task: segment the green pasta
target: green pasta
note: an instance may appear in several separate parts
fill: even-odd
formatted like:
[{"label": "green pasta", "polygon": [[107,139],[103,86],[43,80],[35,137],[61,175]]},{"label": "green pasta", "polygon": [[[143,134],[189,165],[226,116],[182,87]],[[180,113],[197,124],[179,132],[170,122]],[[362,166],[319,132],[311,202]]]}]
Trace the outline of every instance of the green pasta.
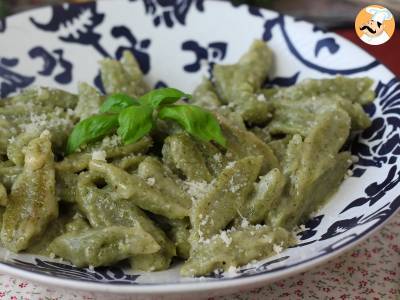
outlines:
[{"label": "green pasta", "polygon": [[[307,221],[310,215],[322,207],[340,187],[353,161],[347,146],[353,135],[371,126],[371,120],[363,107],[375,99],[371,78],[349,78],[341,76],[333,78],[304,80],[293,86],[264,88],[273,64],[273,54],[264,41],[256,40],[245,54],[234,64],[214,65],[211,78],[204,78],[191,95],[173,88],[151,90],[132,52],[116,53],[120,60],[106,58],[99,63],[105,95],[86,83],[79,84],[77,94],[46,87],[30,88],[0,101],[0,196],[1,244],[9,250],[65,259],[78,267],[112,266],[122,261],[129,264],[133,271],[159,271],[168,269],[177,259],[184,260],[181,276],[202,276],[214,272],[231,271],[246,264],[272,256],[295,244],[292,229]],[[71,142],[79,146],[71,154]],[[145,118],[138,112],[146,112]]]},{"label": "green pasta", "polygon": [[58,216],[58,206],[55,194],[55,173],[53,156],[49,134],[45,132],[38,138],[33,140],[28,144],[26,152],[24,169],[18,177],[12,187],[10,195],[10,203],[6,208],[3,218],[3,222],[1,232],[1,242],[8,248],[17,252],[25,249],[45,231],[47,225]]},{"label": "green pasta", "polygon": [[88,266],[108,266],[134,255],[141,254],[150,254],[158,251],[160,247],[151,236],[150,234],[146,232],[139,226],[132,227],[114,226],[98,229],[89,229],[82,232],[76,231],[59,236],[50,245],[50,249],[56,254],[67,259],[79,267]]},{"label": "green pasta", "polygon": [[221,99],[225,103],[232,103],[236,111],[240,113],[244,120],[253,123],[262,123],[268,120],[271,112],[271,106],[258,92],[267,76],[272,64],[272,52],[263,41],[254,41],[247,53],[242,56],[237,64],[231,65],[215,65],[213,69],[213,74],[215,81],[216,88]]},{"label": "green pasta", "polygon": [[200,240],[209,238],[223,229],[235,218],[245,202],[247,197],[253,189],[253,184],[257,177],[261,168],[262,156],[252,156],[238,161],[221,172],[207,195],[196,202],[191,211],[190,218],[192,226],[191,242],[194,246]]},{"label": "green pasta", "polygon": [[231,267],[235,267],[243,265],[257,259],[262,259],[267,257],[273,255],[276,250],[273,245],[279,245],[279,250],[293,243],[290,233],[281,228],[273,228],[266,226],[259,227],[255,226],[249,226],[246,228],[214,236],[208,243],[203,243],[199,245],[190,257],[185,263],[181,270],[182,276],[198,276],[212,272],[221,269],[227,271]]}]

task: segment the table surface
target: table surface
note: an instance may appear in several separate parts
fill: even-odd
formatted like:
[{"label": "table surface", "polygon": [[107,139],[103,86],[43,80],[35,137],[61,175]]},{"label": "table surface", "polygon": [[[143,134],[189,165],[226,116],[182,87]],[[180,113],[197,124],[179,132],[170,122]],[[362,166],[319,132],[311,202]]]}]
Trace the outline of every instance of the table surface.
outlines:
[{"label": "table surface", "polygon": [[[252,291],[212,299],[215,300],[225,300],[232,299],[243,300],[274,299],[382,299],[400,299],[400,212],[381,230],[349,252],[328,263],[323,265],[316,269],[266,286]],[[81,300],[103,300],[88,293],[84,293],[47,288],[28,281],[0,274],[0,300],[6,299],[15,300],[32,300],[41,299],[64,300],[68,299]],[[360,41],[352,29],[339,29],[336,32],[356,43],[383,63],[400,78],[400,64],[398,58],[400,51],[400,32],[394,35],[390,41],[383,45],[377,46],[367,45]]]}]

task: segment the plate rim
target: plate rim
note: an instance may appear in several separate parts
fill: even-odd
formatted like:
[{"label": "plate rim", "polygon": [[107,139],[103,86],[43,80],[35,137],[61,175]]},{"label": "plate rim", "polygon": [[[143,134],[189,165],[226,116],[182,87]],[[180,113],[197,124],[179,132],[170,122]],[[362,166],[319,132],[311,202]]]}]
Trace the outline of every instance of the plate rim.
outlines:
[{"label": "plate rim", "polygon": [[[357,238],[343,245],[341,245],[331,252],[300,262],[285,269],[281,269],[263,274],[250,274],[245,277],[226,277],[222,279],[217,279],[205,281],[199,280],[195,282],[157,283],[144,283],[122,284],[105,283],[55,277],[27,270],[14,266],[0,262],[0,272],[15,276],[42,284],[46,286],[55,286],[61,288],[72,288],[81,291],[107,293],[124,295],[128,294],[141,295],[182,294],[190,292],[219,291],[232,289],[232,292],[240,288],[250,289],[304,272],[314,267],[320,266],[325,263],[343,254],[356,246],[378,231],[400,212],[400,206],[389,215],[361,233]],[[343,43],[350,44],[363,52],[363,54],[379,63],[374,67],[383,67],[385,71],[398,81],[398,78],[389,68],[378,59],[356,44],[332,31],[328,30],[326,32],[332,34]],[[228,6],[232,9],[243,7],[249,8],[254,7],[262,11],[266,11],[280,14],[286,18],[297,19],[289,14],[283,14],[273,10],[254,6],[246,4],[242,4],[235,6],[228,1],[224,1],[204,0],[204,2],[210,2],[214,5]],[[59,4],[42,6],[10,15],[4,18],[6,20],[19,17],[55,6],[66,4],[76,6],[82,5],[84,3],[61,3]],[[298,20],[314,26],[315,24],[305,20]],[[106,3],[111,1],[103,0],[96,0],[96,2]],[[113,0],[114,3],[118,1],[123,2],[127,0]],[[400,162],[395,163],[400,167]]]}]

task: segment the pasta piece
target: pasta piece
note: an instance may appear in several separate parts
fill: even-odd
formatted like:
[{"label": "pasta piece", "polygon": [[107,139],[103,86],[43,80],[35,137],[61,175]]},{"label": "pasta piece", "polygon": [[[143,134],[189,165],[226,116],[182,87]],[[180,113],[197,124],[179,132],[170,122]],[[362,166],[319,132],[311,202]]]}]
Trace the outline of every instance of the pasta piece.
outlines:
[{"label": "pasta piece", "polygon": [[56,171],[56,195],[58,199],[65,202],[74,203],[76,202],[76,188],[78,179],[78,175],[74,173],[70,172],[62,172]]},{"label": "pasta piece", "polygon": [[146,136],[137,142],[132,144],[125,145],[121,145],[120,139],[114,140],[114,138],[107,137],[103,139],[103,141],[95,144],[87,148],[82,152],[73,153],[65,157],[62,161],[57,163],[56,166],[57,171],[64,172],[71,172],[76,173],[84,170],[88,168],[89,163],[92,158],[92,151],[105,151],[107,159],[120,158],[128,155],[135,154],[139,154],[147,152],[152,145],[152,139]]},{"label": "pasta piece", "polygon": [[304,197],[306,200],[305,204],[303,205],[295,218],[296,222],[300,224],[304,222],[308,219],[310,214],[318,210],[338,189],[348,171],[348,169],[352,163],[351,156],[351,152],[340,152],[336,157],[336,164],[322,174],[308,190]]},{"label": "pasta piece", "polygon": [[72,220],[72,213],[61,215],[56,219],[49,223],[46,230],[43,235],[40,239],[35,241],[26,251],[26,252],[34,254],[46,256],[50,256],[54,255],[49,247],[52,241],[59,236],[67,232],[66,227],[68,223]]},{"label": "pasta piece", "polygon": [[[372,102],[375,98],[375,93],[371,88],[373,84],[373,79],[366,77],[353,78],[338,76],[331,79],[308,79],[303,81],[296,85],[289,87],[276,89],[272,96],[273,99],[282,100],[282,99],[295,100],[302,98],[310,98],[314,96],[318,96],[324,94],[341,96],[344,99],[348,99],[350,102],[365,105]],[[267,91],[267,96],[271,96],[271,93]]]},{"label": "pasta piece", "polygon": [[268,145],[263,142],[256,136],[252,133],[247,131],[241,130],[228,124],[224,118],[220,116],[217,116],[221,125],[222,131],[224,135],[227,140],[227,150],[226,157],[233,160],[237,160],[248,156],[255,155],[253,156],[260,155],[264,157],[261,172],[261,174],[266,174],[270,170],[274,168],[279,168],[279,163],[273,152]]},{"label": "pasta piece", "polygon": [[191,200],[188,196],[177,183],[177,181],[173,173],[169,169],[165,168],[161,162],[155,158],[151,157],[147,157],[143,162],[141,162],[138,168],[138,175],[146,181],[150,185],[157,189],[164,195],[166,195],[176,200],[176,202],[185,208],[190,209],[191,205]]},{"label": "pasta piece", "polygon": [[67,224],[66,225],[66,232],[82,232],[87,230],[91,228],[87,221],[80,213],[76,213],[73,217],[71,221]]},{"label": "pasta piece", "polygon": [[19,166],[23,166],[24,164],[25,155],[24,152],[24,148],[28,145],[30,141],[38,137],[41,134],[38,132],[25,132],[20,134],[13,140],[13,141],[9,143],[7,150],[7,155],[10,160],[16,165]]},{"label": "pasta piece", "polygon": [[211,109],[211,110],[216,108],[222,105],[221,101],[220,101],[212,83],[206,78],[203,77],[201,82],[193,92],[191,102],[196,105],[206,108]]},{"label": "pasta piece", "polygon": [[135,59],[131,53],[127,51],[125,51],[121,60],[121,62],[114,60],[106,58],[100,62],[101,72],[101,76],[105,90],[106,90],[107,94],[124,93],[129,95],[135,98],[140,96],[144,94],[149,89],[144,82],[140,68]]},{"label": "pasta piece", "polygon": [[173,171],[176,173],[180,173],[189,180],[194,181],[203,181],[210,182],[212,179],[212,175],[208,169],[204,158],[195,141],[186,133],[172,135],[165,139],[163,149],[162,147],[163,160],[166,165]]},{"label": "pasta piece", "polygon": [[4,185],[0,183],[0,206],[6,206],[8,202],[8,198],[7,191]]},{"label": "pasta piece", "polygon": [[270,114],[272,107],[265,99],[262,94],[258,95],[257,93],[267,76],[272,64],[272,52],[262,40],[255,40],[251,46],[248,52],[243,55],[237,64],[229,65],[215,65],[213,69],[213,75],[215,82],[216,88],[221,99],[225,103],[231,103],[235,106],[235,110],[239,112],[245,121],[258,124],[263,123],[269,119]]},{"label": "pasta piece", "polygon": [[271,134],[270,133],[267,129],[266,127],[262,128],[258,127],[254,127],[249,130],[255,135],[262,141],[267,144],[271,142],[272,140]]},{"label": "pasta piece", "polygon": [[82,120],[87,118],[95,114],[99,113],[100,107],[104,100],[104,96],[103,98],[96,89],[85,83],[79,83],[79,95],[78,102],[75,108],[74,112],[77,117]]},{"label": "pasta piece", "polygon": [[162,216],[156,215],[151,215],[151,218],[156,221],[159,226],[165,231],[167,235],[174,244],[176,248],[178,258],[179,257],[185,259],[189,258],[191,246],[189,242],[190,232],[191,226],[189,218],[185,218],[180,220],[174,219],[169,219]]},{"label": "pasta piece", "polygon": [[262,156],[253,156],[239,160],[222,171],[211,188],[210,192],[193,204],[190,216],[192,227],[191,242],[193,246],[203,240],[208,238],[222,230],[236,217],[244,204],[249,194],[252,192],[253,184],[257,178],[261,167],[262,160]]},{"label": "pasta piece", "polygon": [[221,171],[225,168],[229,161],[223,153],[215,146],[211,143],[210,142],[206,142],[198,141],[197,144],[198,147],[201,152],[203,157],[204,157],[205,163],[208,169],[211,173],[213,178],[219,175]]},{"label": "pasta piece", "polygon": [[255,186],[255,190],[253,194],[250,199],[246,202],[241,212],[241,216],[236,220],[236,224],[240,223],[243,217],[251,224],[257,224],[262,222],[270,209],[276,206],[285,185],[285,178],[281,172],[277,169],[273,169],[267,174],[261,177],[259,182]]},{"label": "pasta piece", "polygon": [[150,91],[150,88],[144,80],[143,75],[143,74],[137,61],[133,54],[129,51],[124,51],[122,56],[121,59],[121,63],[126,73],[129,77],[130,83],[131,85],[135,85],[135,89],[138,96],[140,96]]},{"label": "pasta piece", "polygon": [[5,247],[13,251],[18,252],[27,248],[36,238],[40,237],[45,230],[48,224],[58,216],[58,206],[55,194],[55,176],[53,154],[51,150],[51,144],[48,132],[43,132],[39,138],[33,140],[28,144],[25,157],[25,164],[23,172],[19,175],[12,188],[10,196],[10,203],[8,204],[4,215],[1,233],[1,239]]},{"label": "pasta piece", "polygon": [[[312,189],[313,185],[327,170],[332,168],[336,162],[336,156],[342,146],[348,137],[350,128],[350,119],[344,110],[338,110],[325,113],[319,116],[317,124],[310,132],[303,143],[300,136],[294,136],[288,147],[288,153],[284,163],[284,174],[288,176],[290,180],[290,184],[288,188],[286,197],[283,197],[277,209],[271,211],[269,215],[270,222],[275,226],[280,226],[288,228],[295,226],[301,211],[305,206],[307,200],[306,196],[309,189]],[[331,139],[326,139],[327,135]]]},{"label": "pasta piece", "polygon": [[99,179],[89,173],[84,173],[79,176],[77,202],[80,209],[88,219],[91,225],[95,228],[117,225],[129,227],[138,224],[147,232],[150,233],[161,248],[159,252],[151,254],[141,255],[135,256],[131,258],[131,264],[134,269],[147,271],[151,269],[156,270],[162,270],[168,268],[172,258],[176,253],[174,245],[167,237],[164,232],[160,229],[130,200],[116,199],[112,197],[113,190],[107,187],[100,189],[95,186],[95,181]]},{"label": "pasta piece", "polygon": [[229,232],[224,232],[211,238],[208,243],[202,243],[194,250],[190,257],[185,263],[181,269],[181,276],[199,276],[206,275],[217,270],[222,270],[226,271],[233,267],[244,265],[254,260],[260,260],[278,253],[283,249],[294,243],[294,239],[289,232],[281,228],[274,228],[267,226],[261,226],[249,226],[240,230],[233,230]]},{"label": "pasta piece", "polygon": [[95,176],[102,177],[111,186],[115,189],[114,195],[118,198],[128,199],[141,208],[148,211],[174,219],[180,219],[188,215],[188,209],[180,204],[177,200],[162,193],[158,190],[150,185],[145,180],[134,174],[130,174],[121,169],[109,164],[99,161],[91,161],[89,164],[89,171]]},{"label": "pasta piece", "polygon": [[[17,132],[16,128],[14,128],[13,124],[5,119],[1,118],[0,119],[0,155],[8,154],[7,153],[7,149],[10,139],[17,134]],[[0,111],[0,115],[2,116],[1,113]],[[1,103],[3,100],[0,101]]]},{"label": "pasta piece", "polygon": [[19,105],[37,106],[58,107],[67,109],[68,108],[73,109],[77,104],[78,100],[77,96],[62,90],[42,87],[27,89],[18,95],[15,96],[10,99],[9,104],[14,105]]},{"label": "pasta piece", "polygon": [[371,125],[371,121],[368,115],[363,110],[362,106],[358,103],[352,103],[337,95],[321,95],[317,97],[304,98],[293,100],[280,99],[273,102],[275,109],[273,120],[268,125],[268,131],[273,134],[300,134],[306,137],[310,129],[314,126],[317,119],[317,116],[326,111],[342,109],[348,113],[351,119],[351,124],[352,130],[361,130],[367,128]]},{"label": "pasta piece", "polygon": [[187,259],[190,254],[191,246],[189,242],[190,231],[190,222],[186,218],[181,220],[170,220],[171,229],[168,231],[168,235],[172,241],[176,245],[177,254],[180,258]]},{"label": "pasta piece", "polygon": [[0,167],[0,182],[6,187],[7,191],[10,191],[12,186],[17,178],[19,174],[21,174],[23,170],[23,167],[15,166],[3,166],[5,167]]},{"label": "pasta piece", "polygon": [[127,258],[133,255],[154,253],[158,251],[160,247],[148,232],[146,232],[138,225],[129,227],[115,226],[97,229],[90,229],[82,232],[76,231],[65,234],[55,239],[50,245],[50,249],[57,255],[71,262],[77,267],[98,266],[108,266]]},{"label": "pasta piece", "polygon": [[274,154],[277,158],[279,162],[282,162],[285,158],[286,153],[287,151],[287,147],[289,143],[293,136],[289,135],[286,136],[286,137],[279,139],[274,140],[268,143],[268,145],[272,150]]},{"label": "pasta piece", "polygon": [[112,164],[130,173],[132,173],[137,170],[137,169],[142,161],[146,159],[146,155],[130,155],[112,160]]}]

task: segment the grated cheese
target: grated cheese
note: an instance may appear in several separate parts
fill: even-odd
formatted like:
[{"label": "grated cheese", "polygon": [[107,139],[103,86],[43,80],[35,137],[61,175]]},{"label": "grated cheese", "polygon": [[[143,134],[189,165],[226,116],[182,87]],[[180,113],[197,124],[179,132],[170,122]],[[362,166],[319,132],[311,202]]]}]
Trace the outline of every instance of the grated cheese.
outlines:
[{"label": "grated cheese", "polygon": [[147,178],[146,181],[148,185],[153,186],[154,186],[155,182],[155,178],[151,177],[149,178]]},{"label": "grated cheese", "polygon": [[257,96],[257,100],[260,102],[265,102],[266,100],[265,95],[263,94],[258,94]]},{"label": "grated cheese", "polygon": [[183,187],[184,189],[189,195],[193,201],[197,201],[197,200],[202,198],[208,193],[210,189],[210,185],[205,181],[183,181]]},{"label": "grated cheese", "polygon": [[92,152],[92,160],[106,161],[106,157],[107,155],[105,151],[103,150],[96,150]]},{"label": "grated cheese", "polygon": [[232,242],[232,238],[228,237],[227,233],[225,232],[227,231],[223,231],[220,233],[220,237],[223,242],[224,242],[227,247],[229,247]]}]

